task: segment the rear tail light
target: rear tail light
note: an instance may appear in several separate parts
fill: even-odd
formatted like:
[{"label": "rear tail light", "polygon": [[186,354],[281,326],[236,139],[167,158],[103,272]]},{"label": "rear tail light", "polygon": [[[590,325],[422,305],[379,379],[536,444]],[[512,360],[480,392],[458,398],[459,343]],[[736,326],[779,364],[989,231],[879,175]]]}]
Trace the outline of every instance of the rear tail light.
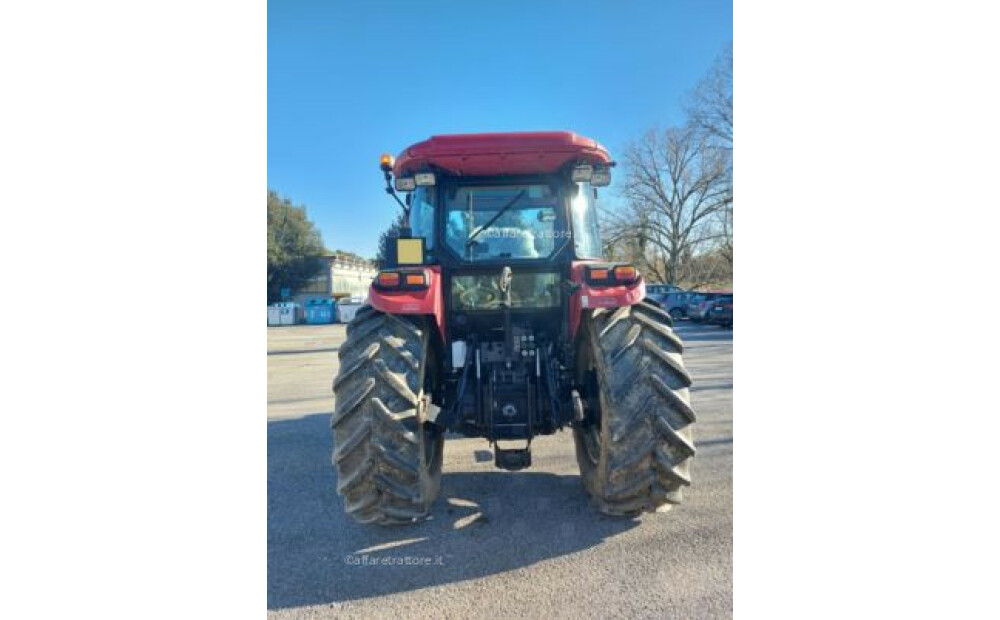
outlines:
[{"label": "rear tail light", "polygon": [[397,272],[380,272],[378,275],[378,282],[381,287],[391,288],[398,287],[400,280],[400,274]]},{"label": "rear tail light", "polygon": [[614,276],[617,283],[631,283],[635,281],[637,277],[637,273],[635,267],[630,265],[623,266],[619,266],[614,269]]},{"label": "rear tail light", "polygon": [[618,266],[601,266],[587,267],[585,273],[587,282],[592,285],[599,286],[626,285],[634,283],[638,278],[638,273],[634,266],[630,265],[620,265]]},{"label": "rear tail light", "polygon": [[609,271],[605,268],[599,269],[589,269],[589,278],[594,281],[608,281]]},{"label": "rear tail light", "polygon": [[376,286],[381,289],[388,290],[407,290],[424,289],[428,287],[426,274],[422,271],[384,271],[379,273],[376,279]]}]

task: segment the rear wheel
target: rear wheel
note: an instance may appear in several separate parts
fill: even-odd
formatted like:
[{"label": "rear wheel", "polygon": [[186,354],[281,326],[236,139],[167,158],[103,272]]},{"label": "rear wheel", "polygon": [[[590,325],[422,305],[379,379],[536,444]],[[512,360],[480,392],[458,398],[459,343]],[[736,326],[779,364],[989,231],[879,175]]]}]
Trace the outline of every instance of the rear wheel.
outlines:
[{"label": "rear wheel", "polygon": [[692,382],[682,362],[683,344],[671,329],[672,321],[669,315],[657,307],[644,302],[637,305],[611,309],[598,309],[584,319],[585,333],[578,356],[578,386],[587,411],[586,423],[574,429],[577,457],[584,485],[598,509],[607,514],[630,515],[646,511],[664,510],[682,501],[682,488],[690,485],[689,466],[695,451],[691,428],[696,416],[690,406],[688,388]]},{"label": "rear wheel", "polygon": [[681,320],[684,316],[684,312],[679,308],[676,307],[670,310],[670,316],[675,322]]},{"label": "rear wheel", "polygon": [[331,423],[334,437],[333,463],[337,471],[337,491],[343,498],[346,512],[359,522],[386,524],[406,523],[425,518],[439,492],[443,449],[443,434],[437,426],[424,420],[430,392],[427,388],[429,360],[428,331],[422,323],[412,322],[409,318],[385,314],[366,306],[359,311],[347,328],[347,340],[339,349],[340,370],[333,384],[336,402]]}]

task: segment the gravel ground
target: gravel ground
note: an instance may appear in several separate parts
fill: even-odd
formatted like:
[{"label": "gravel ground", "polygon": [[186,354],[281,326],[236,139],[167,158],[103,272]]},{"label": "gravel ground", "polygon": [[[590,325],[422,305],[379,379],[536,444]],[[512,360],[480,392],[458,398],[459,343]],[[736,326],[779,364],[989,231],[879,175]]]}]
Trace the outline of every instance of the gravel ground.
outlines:
[{"label": "gravel ground", "polygon": [[334,406],[330,383],[337,370],[336,350],[345,337],[343,325],[268,328],[268,615],[274,617],[556,617],[715,618],[732,616],[732,331],[682,322],[676,330],[686,342],[685,360],[693,376],[692,399],[699,416],[695,439],[699,451],[692,465],[693,486],[686,490],[685,503],[666,513],[627,519],[603,517],[590,508],[580,482],[569,430],[532,442],[533,468],[518,473],[494,470],[485,440],[457,438],[446,441],[442,492],[429,521],[411,526],[385,528],[355,524],[344,515],[330,460],[332,445],[328,423]]}]

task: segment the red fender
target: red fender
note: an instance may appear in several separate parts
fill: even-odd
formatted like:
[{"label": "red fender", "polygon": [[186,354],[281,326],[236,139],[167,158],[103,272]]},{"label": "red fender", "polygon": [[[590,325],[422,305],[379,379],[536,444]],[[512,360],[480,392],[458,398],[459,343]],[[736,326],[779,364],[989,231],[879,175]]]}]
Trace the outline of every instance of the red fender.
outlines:
[{"label": "red fender", "polygon": [[606,265],[608,261],[589,260],[587,261],[573,261],[571,268],[571,280],[580,285],[569,301],[569,315],[570,338],[574,338],[579,327],[583,311],[588,309],[601,308],[611,308],[638,304],[646,297],[646,288],[644,280],[640,275],[634,283],[627,285],[622,285],[603,287],[593,287],[586,282],[584,270],[587,265],[599,264]]},{"label": "red fender", "polygon": [[[412,290],[388,291],[376,288],[374,284],[370,287],[369,302],[373,308],[387,314],[402,315],[433,315],[441,337],[445,342],[445,325],[441,270],[440,266],[428,266],[422,268],[428,285],[426,289]],[[414,268],[405,268],[405,271],[414,271]]]}]

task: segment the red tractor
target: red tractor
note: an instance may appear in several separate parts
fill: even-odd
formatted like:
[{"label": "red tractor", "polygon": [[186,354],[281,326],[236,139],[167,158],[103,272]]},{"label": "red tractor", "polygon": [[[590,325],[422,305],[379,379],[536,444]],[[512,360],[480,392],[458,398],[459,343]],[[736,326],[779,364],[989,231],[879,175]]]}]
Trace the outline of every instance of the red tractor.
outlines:
[{"label": "red tractor", "polygon": [[634,266],[603,260],[596,202],[599,187],[608,186],[613,163],[606,149],[595,141],[569,132],[533,132],[436,136],[405,149],[399,157],[381,156],[387,191],[406,212],[405,225],[371,287],[369,302],[347,327],[347,340],[339,349],[340,370],[333,384],[337,405],[332,419],[337,486],[347,513],[360,522],[385,524],[408,523],[427,517],[439,492],[445,431],[487,439],[494,449],[496,467],[513,471],[531,466],[530,441],[537,435],[572,427],[583,485],[600,511],[619,516],[664,509],[680,502],[695,449],[691,433],[695,415],[688,401],[691,379],[682,362],[683,344],[673,331],[670,314],[645,299],[645,282]]}]

